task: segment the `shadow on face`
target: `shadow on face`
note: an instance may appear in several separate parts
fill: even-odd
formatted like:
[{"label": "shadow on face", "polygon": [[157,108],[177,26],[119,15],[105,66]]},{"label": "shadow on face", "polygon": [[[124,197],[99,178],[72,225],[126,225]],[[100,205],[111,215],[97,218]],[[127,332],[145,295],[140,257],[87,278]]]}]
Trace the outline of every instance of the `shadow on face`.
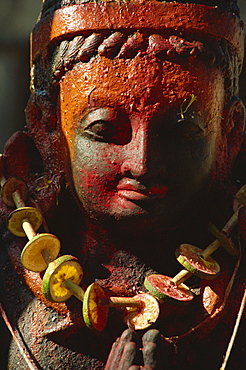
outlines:
[{"label": "shadow on face", "polygon": [[148,224],[168,225],[185,214],[199,200],[204,200],[210,185],[221,136],[221,119],[224,103],[223,77],[216,67],[209,68],[202,62],[193,57],[186,65],[158,60],[154,55],[138,55],[132,59],[110,59],[98,56],[86,64],[78,63],[63,78],[60,83],[60,128],[64,143],[67,148],[66,159],[69,181],[73,184],[77,199],[89,218],[105,225],[105,221],[127,222],[131,226],[138,224],[145,228]]}]

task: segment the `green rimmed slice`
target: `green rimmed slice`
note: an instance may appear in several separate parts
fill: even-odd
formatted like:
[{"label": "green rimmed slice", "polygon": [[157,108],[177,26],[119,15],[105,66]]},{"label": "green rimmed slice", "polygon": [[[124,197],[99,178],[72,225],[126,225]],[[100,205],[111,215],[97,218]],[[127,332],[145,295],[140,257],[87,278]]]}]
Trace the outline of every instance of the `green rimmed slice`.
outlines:
[{"label": "green rimmed slice", "polygon": [[193,300],[194,296],[193,294],[185,284],[180,284],[178,285],[173,282],[171,277],[159,274],[154,274],[146,276],[144,283],[145,286],[152,295],[161,301],[166,301],[173,304],[181,304],[188,303]]},{"label": "green rimmed slice", "polygon": [[25,231],[23,229],[22,224],[25,220],[29,222],[32,226],[35,231],[37,231],[40,227],[42,225],[43,219],[42,215],[39,210],[33,207],[22,207],[15,210],[9,215],[7,223],[8,230],[14,235],[21,237],[25,237],[26,235]]},{"label": "green rimmed slice", "polygon": [[44,257],[48,252],[51,260],[54,260],[58,255],[61,247],[59,239],[55,236],[51,234],[47,233],[43,233],[36,236],[27,243],[24,248],[21,254],[21,261],[23,266],[27,269],[36,272],[41,272],[46,269],[48,264]]},{"label": "green rimmed slice", "polygon": [[209,256],[205,259],[202,255],[203,250],[194,246],[190,244],[181,244],[177,249],[175,253],[178,261],[183,267],[191,273],[201,278],[206,279],[215,279],[219,275],[220,271],[220,266],[213,258]]},{"label": "green rimmed slice", "polygon": [[27,198],[27,192],[28,194],[27,186],[25,181],[21,179],[13,177],[10,177],[3,185],[1,191],[1,195],[3,202],[7,205],[11,207],[15,207],[16,205],[13,198],[13,193],[17,191],[18,191],[19,195],[23,201]]},{"label": "green rimmed slice", "polygon": [[208,226],[208,230],[214,235],[220,244],[230,255],[235,256],[239,254],[239,250],[235,247],[231,239],[226,235],[222,232],[217,229],[217,227],[210,222],[209,222]]},{"label": "green rimmed slice", "polygon": [[142,330],[146,329],[152,325],[156,322],[158,318],[160,313],[160,309],[158,301],[151,295],[147,293],[141,293],[135,296],[134,295],[134,300],[140,303],[139,307],[126,307],[124,310],[123,317],[124,321],[128,326],[134,330]]},{"label": "green rimmed slice", "polygon": [[86,290],[84,295],[83,306],[83,315],[84,321],[87,327],[95,330],[101,332],[105,327],[107,322],[108,314],[108,306],[100,304],[100,300],[107,299],[106,295],[104,291],[97,283],[92,283]]},{"label": "green rimmed slice", "polygon": [[[69,255],[64,255],[51,262],[48,267],[45,273],[43,278],[42,291],[43,295],[49,300],[53,302],[64,302],[68,299],[74,294],[75,295],[81,295],[81,300],[83,300],[83,290],[79,286],[83,276],[83,271],[76,257]],[[69,287],[69,282],[73,288],[75,289]],[[76,286],[78,293],[73,292],[76,291]]]}]

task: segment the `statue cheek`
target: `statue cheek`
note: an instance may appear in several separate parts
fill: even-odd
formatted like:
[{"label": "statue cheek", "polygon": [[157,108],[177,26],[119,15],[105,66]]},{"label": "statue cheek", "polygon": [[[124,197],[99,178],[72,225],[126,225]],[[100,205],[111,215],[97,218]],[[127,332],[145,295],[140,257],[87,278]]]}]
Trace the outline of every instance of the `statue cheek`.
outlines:
[{"label": "statue cheek", "polygon": [[[73,180],[75,184],[76,192],[82,196],[80,197],[91,197],[91,201],[96,197],[103,197],[108,193],[110,197],[114,193],[120,174],[120,160],[119,151],[105,143],[91,142],[90,144],[87,140],[81,139],[83,145],[79,145],[74,151],[74,159],[71,164],[73,176]],[[88,149],[88,143],[90,147]]]}]

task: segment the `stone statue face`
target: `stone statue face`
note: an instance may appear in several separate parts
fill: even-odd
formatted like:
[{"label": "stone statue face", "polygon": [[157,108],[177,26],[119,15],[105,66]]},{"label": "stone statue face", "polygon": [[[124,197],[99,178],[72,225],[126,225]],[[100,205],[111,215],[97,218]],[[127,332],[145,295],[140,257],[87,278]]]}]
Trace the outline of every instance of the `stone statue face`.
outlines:
[{"label": "stone statue face", "polygon": [[[195,58],[185,66],[167,61],[161,62],[150,56],[146,55],[124,60],[114,60],[98,57],[88,63],[79,63],[63,77],[60,83],[60,127],[67,151],[66,157],[68,177],[75,190],[79,202],[89,217],[101,222],[112,220],[145,227],[167,225],[185,213],[199,199],[203,199],[208,190],[221,137],[221,118],[224,101],[223,79],[220,72],[214,67],[206,67],[204,63]],[[192,102],[192,95],[197,98]]]}]

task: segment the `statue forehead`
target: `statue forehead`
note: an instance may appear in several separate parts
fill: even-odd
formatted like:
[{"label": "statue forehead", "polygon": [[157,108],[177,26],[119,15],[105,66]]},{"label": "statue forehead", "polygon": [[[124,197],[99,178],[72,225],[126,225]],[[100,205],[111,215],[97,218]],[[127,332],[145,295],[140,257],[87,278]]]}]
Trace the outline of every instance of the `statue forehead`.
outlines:
[{"label": "statue forehead", "polygon": [[[155,99],[159,93],[164,97],[166,92],[169,100],[171,91],[174,96],[181,92],[185,95],[201,90],[205,98],[210,85],[216,80],[223,82],[220,71],[213,67],[209,67],[209,74],[207,65],[201,60],[194,59],[185,66],[181,64],[171,62],[166,60],[162,61],[150,54],[140,54],[131,59],[116,58],[112,59],[103,57],[95,58],[89,63],[78,63],[62,78],[61,83],[71,95],[86,96],[84,97],[104,96],[106,100],[111,96],[118,100],[131,95],[140,96],[145,93],[149,96],[154,95]],[[119,90],[123,95],[119,97]]]},{"label": "statue forehead", "polygon": [[[134,120],[134,117],[143,119],[147,121],[158,122],[160,116],[167,118],[177,117],[182,107],[189,103],[194,95],[196,101],[192,106],[197,115],[208,114],[212,117],[222,113],[224,99],[223,78],[220,71],[215,67],[211,69],[210,74],[204,63],[194,60],[193,74],[190,69],[184,70],[183,66],[164,61],[151,60],[151,56],[147,55],[143,56],[139,55],[128,61],[119,59],[113,60],[105,58],[95,58],[89,63],[78,63],[64,75],[60,82],[60,93],[59,97],[60,105],[60,123],[68,141],[73,143],[76,132],[75,128],[80,124],[81,120],[89,112],[103,108],[112,108],[115,113],[124,112],[125,116]],[[98,114],[98,120],[103,119]]]},{"label": "statue forehead", "polygon": [[111,60],[107,58],[95,58],[89,63],[79,63],[64,75],[60,82],[60,99],[61,115],[66,117],[67,126],[73,125],[74,118],[79,117],[89,111],[106,106],[122,110],[130,115],[137,111],[147,116],[166,112],[170,114],[179,110],[184,101],[190,101],[191,97],[195,96],[199,106],[199,110],[206,111],[210,109],[221,110],[224,99],[223,78],[221,72],[215,67],[210,69],[209,74],[207,67],[200,61],[194,60],[192,68],[184,69],[182,65],[176,64],[166,61],[162,62],[148,55],[138,55],[130,60]]}]

